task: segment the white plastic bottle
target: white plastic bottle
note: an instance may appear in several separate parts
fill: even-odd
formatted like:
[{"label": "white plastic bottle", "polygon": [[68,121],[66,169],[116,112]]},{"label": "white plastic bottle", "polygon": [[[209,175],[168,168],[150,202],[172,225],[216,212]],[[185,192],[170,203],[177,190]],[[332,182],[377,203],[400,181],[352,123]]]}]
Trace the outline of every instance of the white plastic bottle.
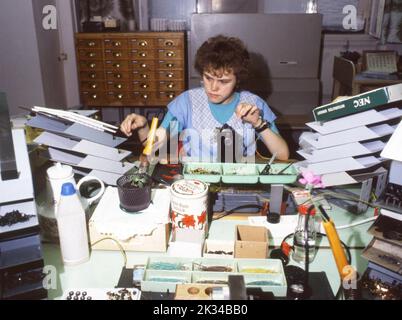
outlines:
[{"label": "white plastic bottle", "polygon": [[72,183],[63,183],[61,191],[61,195],[56,214],[62,257],[65,265],[76,265],[85,262],[89,260],[89,247],[85,213],[82,204]]}]

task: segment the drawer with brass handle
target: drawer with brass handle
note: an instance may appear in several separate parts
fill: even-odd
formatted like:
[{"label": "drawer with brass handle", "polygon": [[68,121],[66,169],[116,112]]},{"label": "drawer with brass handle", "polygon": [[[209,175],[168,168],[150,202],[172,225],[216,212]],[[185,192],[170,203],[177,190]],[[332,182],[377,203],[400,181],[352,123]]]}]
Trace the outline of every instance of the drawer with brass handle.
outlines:
[{"label": "drawer with brass handle", "polygon": [[128,80],[129,78],[129,74],[123,70],[117,70],[116,68],[116,71],[109,71],[111,70],[106,71],[106,79],[109,80],[113,80],[117,81],[122,80]]},{"label": "drawer with brass handle", "polygon": [[107,89],[110,90],[117,90],[119,91],[124,90],[128,90],[129,88],[129,82],[121,81],[115,80],[117,81],[107,81]]},{"label": "drawer with brass handle", "polygon": [[101,48],[102,46],[102,41],[99,39],[79,39],[77,42],[77,47],[80,48]]},{"label": "drawer with brass handle", "polygon": [[155,90],[155,82],[153,81],[139,81],[135,80],[133,81],[132,82],[132,86],[133,90],[137,90],[135,91],[142,90]]},{"label": "drawer with brass handle", "polygon": [[166,39],[162,38],[158,38],[158,48],[181,48],[183,47],[183,43],[182,39],[178,38],[170,38]]},{"label": "drawer with brass handle", "polygon": [[83,101],[89,105],[98,105],[102,103],[104,103],[104,96],[103,92],[99,91],[100,92],[90,91],[81,91],[81,96]]},{"label": "drawer with brass handle", "polygon": [[99,60],[81,60],[79,66],[80,70],[89,70],[87,71],[96,70],[102,70],[103,68],[103,61]]},{"label": "drawer with brass handle", "polygon": [[157,79],[164,80],[182,80],[184,75],[183,72],[180,72],[175,70],[169,71],[169,70],[167,71],[161,71],[157,72],[156,77],[157,75]]},{"label": "drawer with brass handle", "polygon": [[154,70],[155,68],[155,61],[153,60],[132,60],[131,63],[132,68],[136,70]]},{"label": "drawer with brass handle", "polygon": [[105,69],[108,70],[117,70],[115,71],[123,70],[127,71],[129,69],[128,62],[127,60],[119,60],[115,61],[111,60],[107,60],[105,63]]},{"label": "drawer with brass handle", "polygon": [[83,80],[103,80],[104,78],[104,72],[102,71],[81,71],[80,74],[80,79]]},{"label": "drawer with brass handle", "polygon": [[88,50],[86,49],[79,49],[78,52],[79,59],[83,60],[87,59],[88,60],[103,59],[102,51],[97,49]]},{"label": "drawer with brass handle", "polygon": [[151,49],[155,47],[155,44],[154,39],[150,38],[144,39],[146,38],[140,39],[142,38],[133,38],[135,39],[130,39],[129,43],[132,48],[142,48]]},{"label": "drawer with brass handle", "polygon": [[110,49],[114,48],[119,49],[124,49],[128,48],[128,44],[127,39],[122,38],[110,39],[109,38],[104,40],[104,44],[105,48]]},{"label": "drawer with brass handle", "polygon": [[104,88],[104,82],[102,81],[83,81],[82,80],[81,85],[82,90],[103,90]]},{"label": "drawer with brass handle", "polygon": [[171,81],[158,81],[158,86],[159,90],[184,90],[184,85],[183,81],[178,80],[174,81],[173,80]]},{"label": "drawer with brass handle", "polygon": [[105,59],[110,60],[114,60],[129,59],[129,52],[125,50],[105,50]]},{"label": "drawer with brass handle", "polygon": [[131,51],[131,58],[134,59],[154,59],[155,57],[155,55],[154,50],[140,50],[134,49],[132,50]]},{"label": "drawer with brass handle", "polygon": [[131,72],[132,79],[137,80],[154,80],[155,78],[154,74],[145,70],[144,71],[138,70],[140,71],[135,70]]},{"label": "drawer with brass handle", "polygon": [[158,66],[157,64],[158,69],[163,70],[170,70],[174,69],[175,70],[180,69],[184,69],[184,60],[158,60]]},{"label": "drawer with brass handle", "polygon": [[182,50],[171,50],[159,49],[158,52],[158,58],[161,59],[182,59]]}]

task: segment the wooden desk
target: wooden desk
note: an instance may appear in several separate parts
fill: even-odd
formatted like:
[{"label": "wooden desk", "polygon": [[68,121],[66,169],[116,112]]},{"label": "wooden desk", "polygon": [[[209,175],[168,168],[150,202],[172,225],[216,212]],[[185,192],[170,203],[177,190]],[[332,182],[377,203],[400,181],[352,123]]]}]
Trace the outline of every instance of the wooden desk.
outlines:
[{"label": "wooden desk", "polygon": [[355,75],[353,82],[353,90],[352,95],[358,94],[364,92],[376,89],[382,87],[402,83],[402,79],[394,79],[396,80],[388,79],[384,79],[370,78],[363,75],[359,73]]}]

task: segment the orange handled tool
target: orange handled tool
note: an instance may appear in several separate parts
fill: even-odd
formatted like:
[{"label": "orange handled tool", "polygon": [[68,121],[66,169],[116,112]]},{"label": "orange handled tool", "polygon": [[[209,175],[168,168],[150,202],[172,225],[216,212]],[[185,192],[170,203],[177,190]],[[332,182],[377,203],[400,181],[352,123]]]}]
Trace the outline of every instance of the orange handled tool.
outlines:
[{"label": "orange handled tool", "polygon": [[143,154],[147,156],[151,155],[154,142],[156,133],[156,131],[158,124],[158,118],[154,117],[152,120],[151,126],[148,135],[146,145],[143,151]]},{"label": "orange handled tool", "polygon": [[326,232],[333,254],[337,267],[339,273],[342,280],[347,276],[350,272],[349,268],[344,268],[349,265],[343,248],[342,247],[340,239],[334,224],[332,220],[328,220],[322,222]]}]

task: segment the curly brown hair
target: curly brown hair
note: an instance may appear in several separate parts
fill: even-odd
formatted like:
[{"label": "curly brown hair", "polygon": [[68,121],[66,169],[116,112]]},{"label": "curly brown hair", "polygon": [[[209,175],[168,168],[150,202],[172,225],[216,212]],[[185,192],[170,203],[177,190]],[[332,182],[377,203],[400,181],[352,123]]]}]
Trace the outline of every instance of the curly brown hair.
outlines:
[{"label": "curly brown hair", "polygon": [[247,78],[250,58],[249,53],[245,45],[240,39],[233,37],[229,37],[222,35],[218,35],[210,38],[203,43],[197,51],[194,65],[196,70],[202,75],[206,71],[227,71],[233,71],[237,79],[237,86]]}]

